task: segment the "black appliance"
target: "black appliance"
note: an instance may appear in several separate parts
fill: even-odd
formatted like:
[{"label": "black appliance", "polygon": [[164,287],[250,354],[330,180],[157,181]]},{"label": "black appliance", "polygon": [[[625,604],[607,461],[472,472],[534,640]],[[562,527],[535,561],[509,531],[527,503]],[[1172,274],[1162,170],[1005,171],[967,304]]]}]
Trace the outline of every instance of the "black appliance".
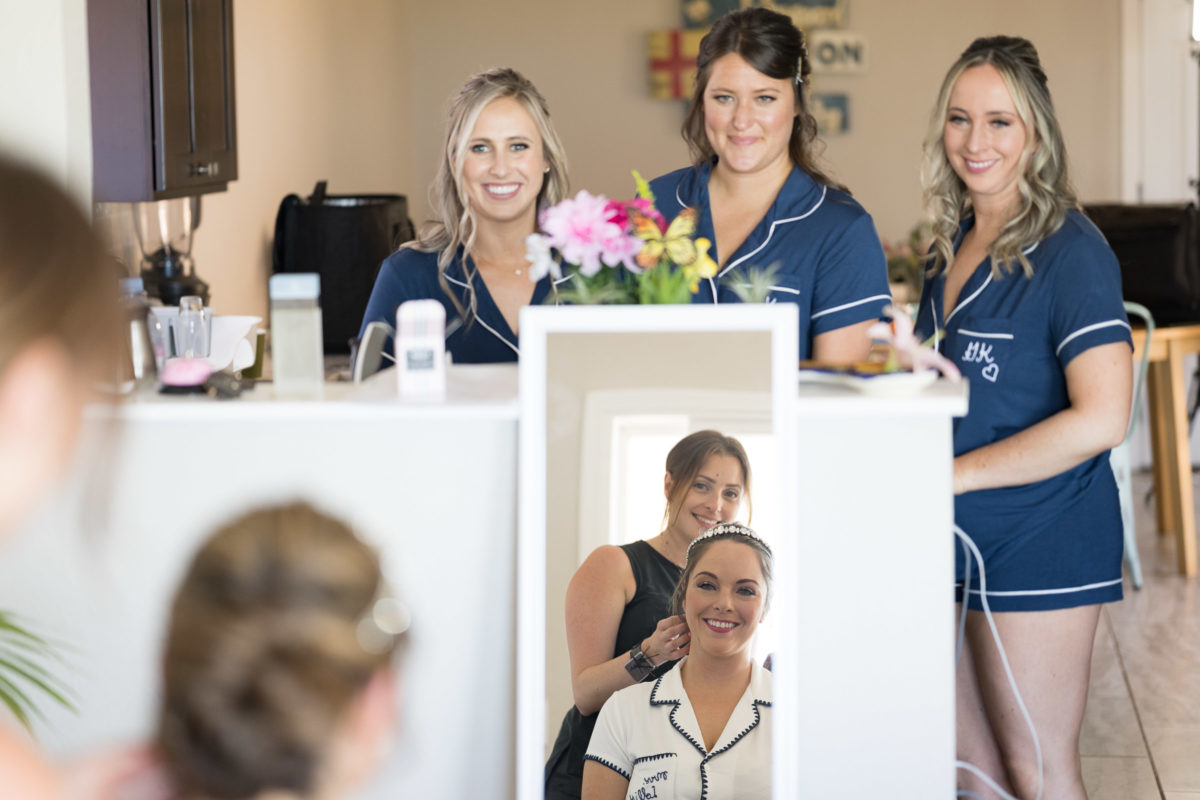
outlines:
[{"label": "black appliance", "polygon": [[274,272],[304,272],[320,274],[324,351],[328,354],[350,353],[350,340],[356,338],[381,262],[401,244],[414,238],[414,228],[408,213],[406,196],[393,194],[326,195],[326,181],[319,181],[307,199],[291,193],[283,199],[277,212],[273,253]]},{"label": "black appliance", "polygon": [[1195,204],[1187,203],[1130,205],[1108,204],[1086,205],[1084,210],[1106,237],[1121,266],[1124,299],[1145,305],[1151,312],[1157,325],[1200,324],[1200,222]]}]

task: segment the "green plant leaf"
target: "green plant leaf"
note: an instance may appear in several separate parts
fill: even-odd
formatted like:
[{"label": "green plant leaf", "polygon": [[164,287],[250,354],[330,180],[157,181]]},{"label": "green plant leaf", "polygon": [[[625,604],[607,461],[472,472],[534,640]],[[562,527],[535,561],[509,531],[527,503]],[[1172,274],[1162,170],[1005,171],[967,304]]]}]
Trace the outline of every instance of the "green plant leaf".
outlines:
[{"label": "green plant leaf", "polygon": [[27,695],[16,685],[0,674],[0,701],[6,705],[24,728],[32,735],[33,731],[30,717],[31,713],[41,717],[36,707]]},{"label": "green plant leaf", "polygon": [[66,696],[71,691],[61,681],[43,668],[27,659],[16,657],[9,657],[6,663],[0,663],[0,668],[15,674],[37,687],[67,709],[73,711],[77,710],[72,700]]},{"label": "green plant leaf", "polygon": [[0,611],[0,633],[6,633],[11,634],[17,638],[40,644],[46,644],[45,640],[29,631],[15,621],[15,617],[9,612]]},{"label": "green plant leaf", "polygon": [[77,711],[68,686],[41,663],[48,659],[62,663],[53,642],[32,632],[9,612],[0,611],[0,703],[7,707],[22,726],[33,735],[33,718],[46,722],[46,718],[30,695],[31,688],[71,711]]},{"label": "green plant leaf", "polygon": [[731,291],[744,303],[762,303],[766,301],[776,283],[780,268],[780,262],[775,262],[765,268],[751,267],[740,274],[732,272],[722,281],[723,285]]},{"label": "green plant leaf", "polygon": [[643,177],[638,170],[632,170],[632,174],[635,181],[636,189],[636,196],[643,199],[647,200],[653,205],[655,201],[655,197],[650,188],[649,184]]}]

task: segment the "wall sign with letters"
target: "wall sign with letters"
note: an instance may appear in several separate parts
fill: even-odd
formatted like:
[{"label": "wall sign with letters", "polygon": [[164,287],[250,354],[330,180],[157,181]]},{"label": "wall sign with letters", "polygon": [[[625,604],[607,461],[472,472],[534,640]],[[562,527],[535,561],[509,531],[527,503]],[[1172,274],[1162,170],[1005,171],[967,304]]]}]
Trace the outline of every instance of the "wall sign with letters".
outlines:
[{"label": "wall sign with letters", "polygon": [[808,36],[807,48],[814,72],[821,74],[861,75],[867,71],[867,50],[865,38],[860,34],[842,30],[814,30]]}]

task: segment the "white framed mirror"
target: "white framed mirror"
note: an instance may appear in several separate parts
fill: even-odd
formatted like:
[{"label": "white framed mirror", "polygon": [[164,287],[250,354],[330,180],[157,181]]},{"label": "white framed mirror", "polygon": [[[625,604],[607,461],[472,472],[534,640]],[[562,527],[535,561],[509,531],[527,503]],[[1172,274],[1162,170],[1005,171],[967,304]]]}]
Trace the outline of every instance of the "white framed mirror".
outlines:
[{"label": "white framed mirror", "polygon": [[794,663],[789,643],[769,631],[789,629],[788,575],[795,575],[790,541],[795,515],[787,485],[793,472],[797,350],[797,308],[783,305],[693,306],[532,307],[522,310],[520,380],[521,409],[518,546],[517,747],[517,797],[542,797],[545,759],[562,715],[572,704],[563,607],[566,585],[579,564],[597,546],[653,537],[662,518],[664,459],[667,449],[686,433],[710,427],[740,439],[747,450],[753,469],[753,526],[775,549],[775,597],[767,628],[756,638],[756,652],[774,652],[777,664]]}]

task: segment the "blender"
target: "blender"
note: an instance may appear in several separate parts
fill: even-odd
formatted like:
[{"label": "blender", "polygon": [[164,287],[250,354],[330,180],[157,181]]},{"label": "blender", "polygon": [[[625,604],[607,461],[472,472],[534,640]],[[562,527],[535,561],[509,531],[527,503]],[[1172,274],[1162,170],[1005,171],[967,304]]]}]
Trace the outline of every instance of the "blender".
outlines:
[{"label": "blender", "polygon": [[187,296],[198,296],[207,307],[209,300],[208,285],[196,275],[190,253],[193,234],[200,221],[200,195],[131,204],[134,231],[142,257],[141,276],[146,293],[151,297],[158,297],[165,306],[177,306],[181,298]]}]

